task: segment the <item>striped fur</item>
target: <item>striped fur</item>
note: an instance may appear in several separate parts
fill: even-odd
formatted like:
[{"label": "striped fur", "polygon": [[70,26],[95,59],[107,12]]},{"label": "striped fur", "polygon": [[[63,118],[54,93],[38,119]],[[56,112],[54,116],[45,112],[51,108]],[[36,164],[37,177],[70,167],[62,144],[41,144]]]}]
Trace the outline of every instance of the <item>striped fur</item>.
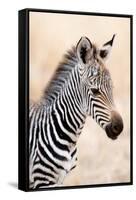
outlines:
[{"label": "striped fur", "polygon": [[82,63],[78,55],[78,46],[82,41],[79,42],[76,48],[75,47],[65,55],[64,60],[59,66],[54,76],[45,91],[40,103],[35,104],[31,104],[29,114],[30,131],[29,132],[29,166],[30,164],[29,172],[30,188],[43,188],[52,186],[61,185],[66,175],[70,171],[76,166],[77,156],[77,150],[76,145],[80,134],[84,125],[87,115],[91,115],[104,130],[105,126],[110,122],[111,116],[111,112],[114,106],[112,92],[112,83],[109,71],[105,67],[99,52],[93,44],[90,51],[91,57],[87,58],[86,51],[81,53],[81,57],[86,56],[83,61],[89,60],[89,63]]}]

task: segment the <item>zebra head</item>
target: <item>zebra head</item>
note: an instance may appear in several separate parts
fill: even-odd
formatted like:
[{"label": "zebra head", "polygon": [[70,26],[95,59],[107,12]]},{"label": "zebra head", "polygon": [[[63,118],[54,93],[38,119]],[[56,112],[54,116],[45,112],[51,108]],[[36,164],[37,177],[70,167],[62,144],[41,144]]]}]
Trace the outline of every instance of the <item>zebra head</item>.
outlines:
[{"label": "zebra head", "polygon": [[93,44],[91,42],[87,37],[82,37],[79,41],[77,45],[76,50],[78,62],[78,66],[79,76],[82,83],[83,110],[84,109],[86,113],[86,114],[91,115],[94,120],[106,131],[107,136],[111,138],[112,139],[116,139],[118,135],[122,132],[123,128],[123,121],[120,115],[116,110],[113,98],[113,89],[111,77],[109,71],[106,67],[106,61],[110,53],[114,39],[115,35],[113,35],[112,39],[103,45],[101,49],[98,48]]}]

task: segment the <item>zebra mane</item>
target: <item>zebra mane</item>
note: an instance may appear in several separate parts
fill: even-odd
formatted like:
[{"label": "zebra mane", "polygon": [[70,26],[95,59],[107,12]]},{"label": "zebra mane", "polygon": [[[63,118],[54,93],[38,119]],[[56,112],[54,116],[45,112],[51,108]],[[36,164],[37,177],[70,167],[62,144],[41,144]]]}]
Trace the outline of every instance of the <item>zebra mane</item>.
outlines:
[{"label": "zebra mane", "polygon": [[73,46],[63,57],[63,61],[59,63],[59,64],[53,76],[49,82],[47,86],[44,91],[44,100],[46,100],[46,102],[50,102],[51,99],[56,99],[60,91],[63,87],[67,81],[72,70],[75,66],[78,60],[77,61],[76,51],[76,47]]}]

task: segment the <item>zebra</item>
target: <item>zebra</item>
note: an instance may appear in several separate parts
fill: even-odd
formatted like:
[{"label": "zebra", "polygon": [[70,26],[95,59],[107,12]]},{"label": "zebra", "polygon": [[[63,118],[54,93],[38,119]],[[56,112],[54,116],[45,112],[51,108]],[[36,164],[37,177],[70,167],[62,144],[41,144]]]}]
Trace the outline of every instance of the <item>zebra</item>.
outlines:
[{"label": "zebra", "polygon": [[78,41],[77,45],[72,47],[64,56],[63,60],[59,65],[54,75],[48,85],[45,89],[42,97],[39,103],[34,103],[30,104],[29,113],[29,186],[33,189],[61,186],[67,174],[76,167],[77,161],[77,142],[85,123],[87,116],[91,116],[105,131],[108,137],[115,140],[122,131],[123,129],[123,121],[121,115],[118,113],[113,100],[113,85],[109,70],[106,67],[106,62],[112,48],[115,35],[113,35],[112,39],[99,48],[93,43],[92,43],[88,37],[84,36]]}]

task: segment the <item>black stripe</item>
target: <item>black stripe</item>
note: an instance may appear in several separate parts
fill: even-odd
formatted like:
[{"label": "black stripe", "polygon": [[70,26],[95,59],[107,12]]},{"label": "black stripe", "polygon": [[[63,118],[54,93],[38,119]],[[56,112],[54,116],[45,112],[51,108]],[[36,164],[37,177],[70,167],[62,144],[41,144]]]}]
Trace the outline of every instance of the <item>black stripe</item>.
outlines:
[{"label": "black stripe", "polygon": [[[49,140],[47,136],[47,115],[46,116],[44,127],[43,124],[42,125],[40,137],[41,136],[42,141],[47,146],[47,142],[46,142],[46,139],[47,139],[48,143],[49,143]],[[44,128],[44,131],[43,131],[43,128]],[[46,135],[44,135],[44,132]],[[43,123],[43,120],[42,123]],[[46,138],[46,139],[45,138]]]},{"label": "black stripe", "polygon": [[[75,134],[75,131],[68,126],[70,125],[68,125],[66,120],[64,120],[61,112],[59,108],[57,102],[56,104],[56,109],[60,117],[62,124],[65,129],[71,133]],[[71,118],[70,119],[72,122]],[[68,117],[68,119],[69,119],[69,118]]]},{"label": "black stripe", "polygon": [[71,157],[73,157],[77,151],[77,148],[74,148],[76,149],[72,152]]},{"label": "black stripe", "polygon": [[57,140],[54,133],[54,129],[51,123],[51,121],[49,121],[50,125],[50,131],[53,142],[56,146],[57,147],[62,150],[69,152],[69,149],[67,145],[63,144],[62,144],[58,141]]},{"label": "black stripe", "polygon": [[[46,157],[47,160],[52,163],[55,167],[59,169],[63,169],[64,171],[64,169],[61,165],[57,165],[59,164],[55,163],[54,159],[53,161],[44,150],[40,143],[38,143],[39,150],[44,157]],[[40,155],[39,154],[39,156],[40,156]]]},{"label": "black stripe", "polygon": [[98,117],[102,117],[100,118],[103,119],[107,121],[108,123],[109,118],[108,120],[106,115],[98,114],[96,116],[95,114],[96,121]]},{"label": "black stripe", "polygon": [[94,103],[92,106],[93,106],[93,119],[95,115],[95,112],[94,107],[97,108],[101,108],[99,109],[107,110],[105,108],[101,106]]},{"label": "black stripe", "polygon": [[[36,177],[38,176],[34,177],[34,182],[36,182],[38,180],[44,182],[45,181],[49,181],[47,178],[43,177]],[[45,184],[46,184],[46,183],[45,182]],[[38,183],[38,185],[39,185],[39,184]]]},{"label": "black stripe", "polygon": [[74,119],[77,126],[76,128],[80,127],[80,125],[76,118],[75,118],[73,113],[76,113],[73,105],[71,108],[71,104],[72,106],[73,104],[74,103],[70,104],[69,94],[67,92],[67,96],[66,94],[65,97],[67,101],[67,106],[68,106],[70,111],[73,116]]},{"label": "black stripe", "polygon": [[76,144],[75,143],[66,133],[62,131],[60,126],[58,122],[58,120],[55,114],[53,112],[52,114],[52,120],[54,121],[54,125],[56,128],[58,134],[60,138],[65,140],[69,142],[70,143]]},{"label": "black stripe", "polygon": [[91,97],[91,102],[96,102],[101,104],[105,106],[108,104],[104,104],[106,103],[102,100],[104,99],[99,98],[95,98]]},{"label": "black stripe", "polygon": [[107,116],[105,112],[96,110],[95,112],[96,116],[98,112],[98,115],[100,113],[106,116]]},{"label": "black stripe", "polygon": [[[81,104],[81,98],[80,100],[81,95],[81,93],[79,98],[79,93],[80,89],[79,91],[79,85],[76,84],[79,83],[80,85],[80,81],[78,77],[77,78],[77,73],[75,73],[75,77],[72,77],[72,82],[74,86],[74,88],[71,83],[71,85],[72,89],[76,96],[78,103]],[[76,92],[75,94],[75,90],[76,88]]]},{"label": "black stripe", "polygon": [[[35,114],[34,118],[32,122],[32,118],[31,121],[29,118],[29,127],[31,128],[32,125],[31,133],[28,134],[31,135],[31,140],[29,145],[30,149],[31,152],[31,150],[33,145],[34,135],[35,123],[35,119],[37,115],[37,112],[36,115],[34,112],[33,115]],[[30,151],[29,153],[31,153]],[[30,132],[30,129],[29,130]],[[30,136],[29,135],[29,137],[30,137]]]},{"label": "black stripe", "polygon": [[100,118],[98,121],[99,125],[101,121],[108,122],[110,121]]},{"label": "black stripe", "polygon": [[69,170],[71,171],[77,166],[75,165]]},{"label": "black stripe", "polygon": [[[40,168],[36,168],[33,172],[33,173],[37,173],[41,174],[45,176],[48,176],[52,178],[54,178],[56,177],[52,174],[48,172],[44,171],[39,167]],[[45,170],[46,170],[46,169],[45,168]],[[47,178],[47,180],[48,180],[48,179]]]},{"label": "black stripe", "polygon": [[[73,108],[76,114],[81,123],[85,122],[83,120],[78,113],[80,113],[82,116],[81,110],[79,110],[79,106],[78,108],[77,104],[75,100],[74,102],[75,104]],[[73,97],[73,101],[75,98],[75,97],[76,96],[72,96],[72,94],[70,89],[69,92],[71,96],[72,97]],[[75,109],[74,109],[75,107],[77,107],[75,108],[79,111],[77,113]],[[73,104],[72,100],[70,100],[72,104],[73,106]],[[80,126],[79,125],[79,127],[80,127]]]},{"label": "black stripe", "polygon": [[61,105],[63,110],[64,108],[65,112],[64,118],[66,114],[68,117],[69,123],[70,121],[71,126],[73,126],[76,131],[77,127],[76,126],[74,122],[73,124],[73,120],[72,120],[70,115],[69,112],[70,112],[68,108],[68,106],[64,98],[63,96],[62,99],[62,100],[65,106],[65,109],[62,103]]},{"label": "black stripe", "polygon": [[[29,111],[29,123],[33,117],[35,110],[35,108],[33,109],[33,106]],[[31,112],[31,116],[30,113],[30,111]],[[32,111],[30,110],[34,110],[33,111]]]},{"label": "black stripe", "polygon": [[[67,158],[59,154],[55,151],[54,150],[51,145],[49,140],[49,144],[48,145],[44,139],[44,143],[46,147],[46,149],[47,147],[49,151],[56,159],[64,161],[68,159]],[[50,131],[49,134],[51,134]],[[55,144],[54,143],[54,145],[55,145]]]},{"label": "black stripe", "polygon": [[39,161],[35,161],[34,165],[40,164],[40,165],[44,166],[44,167],[49,169],[55,173],[56,173],[55,169],[51,166],[46,163],[40,158],[39,157],[40,160]]},{"label": "black stripe", "polygon": [[43,188],[44,187],[51,186],[49,185],[54,185],[55,183],[51,181],[47,184],[48,183],[42,183],[36,184],[38,185],[34,188],[37,189],[41,187]]},{"label": "black stripe", "polygon": [[[33,124],[33,129],[32,129],[32,132],[33,134],[32,135],[33,137],[32,137],[32,142],[30,143],[30,151],[31,151],[33,145],[34,137],[35,137],[35,144],[34,144],[34,150],[36,146],[36,142],[38,138],[38,134],[39,134],[39,120],[40,120],[41,110],[40,113],[37,114],[36,112],[36,117]],[[35,126],[36,126],[36,132],[35,132]],[[34,135],[34,133],[36,134]],[[33,151],[32,153],[34,153]],[[31,152],[30,152],[31,153]]]},{"label": "black stripe", "polygon": [[[67,160],[66,157],[63,156],[59,154],[55,151],[54,150],[50,144],[50,141],[48,137],[48,134],[46,134],[46,135],[48,139],[49,144],[46,143],[45,136],[43,138],[43,129],[41,129],[41,134],[43,142],[54,157],[60,160]],[[63,145],[63,148],[65,148],[68,152],[68,148],[65,144],[64,147],[63,144],[61,147],[60,142],[59,144],[56,140],[55,141],[55,143],[52,136],[54,136],[53,131],[53,129],[51,125],[50,118],[48,115],[49,119],[49,122],[48,120],[49,126],[49,130],[50,130],[49,134],[51,134],[51,138],[53,141],[55,146],[57,146],[58,144],[59,148],[60,149]],[[54,137],[54,139],[57,139],[55,137]],[[46,126],[45,127],[48,125],[46,124],[45,123]],[[47,133],[47,130],[46,131]]]}]

